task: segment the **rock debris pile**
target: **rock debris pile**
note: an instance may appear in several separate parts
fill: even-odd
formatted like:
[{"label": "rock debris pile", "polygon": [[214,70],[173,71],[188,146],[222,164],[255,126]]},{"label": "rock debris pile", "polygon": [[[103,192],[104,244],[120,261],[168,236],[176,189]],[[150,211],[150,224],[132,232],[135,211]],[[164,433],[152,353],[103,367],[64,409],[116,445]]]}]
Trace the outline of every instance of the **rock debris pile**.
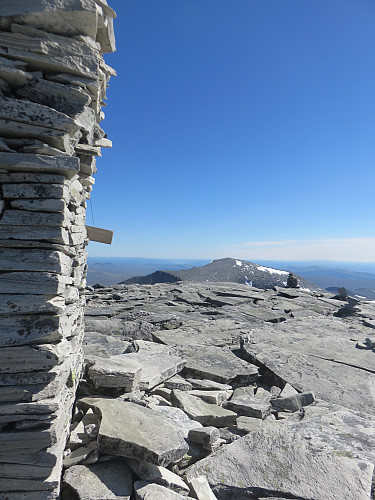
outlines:
[{"label": "rock debris pile", "polygon": [[183,283],[150,285],[120,285],[91,289],[85,314],[84,377],[79,386],[70,437],[64,454],[63,499],[160,500],[194,498],[201,500],[234,500],[274,498],[309,500],[370,500],[373,496],[372,486],[375,455],[374,389],[375,385],[375,308],[371,302],[356,301],[355,307],[342,297],[292,288],[258,289],[234,283]]},{"label": "rock debris pile", "polygon": [[102,53],[114,51],[113,22],[114,13],[105,0],[14,0],[0,2],[0,308],[0,498],[9,500],[57,498],[59,491],[63,452],[69,427],[76,388],[82,370],[83,302],[82,292],[85,286],[87,236],[85,226],[86,201],[94,184],[95,156],[100,156],[100,148],[112,145],[99,124],[105,116],[101,110],[106,93],[107,82],[114,71],[104,63]]}]

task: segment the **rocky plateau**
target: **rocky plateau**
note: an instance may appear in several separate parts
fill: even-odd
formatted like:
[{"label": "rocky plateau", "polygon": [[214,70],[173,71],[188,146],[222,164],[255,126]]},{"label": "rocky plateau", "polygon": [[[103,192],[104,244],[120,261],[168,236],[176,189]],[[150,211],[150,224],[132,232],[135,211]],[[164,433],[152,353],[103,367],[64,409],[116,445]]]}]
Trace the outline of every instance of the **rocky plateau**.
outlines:
[{"label": "rocky plateau", "polygon": [[369,500],[374,498],[373,478],[375,455],[375,356],[375,308],[372,302],[297,288],[276,287],[266,290],[235,283],[197,283],[184,281],[170,284],[97,286],[89,289],[86,295],[84,352],[85,374],[79,385],[69,440],[65,449],[62,500],[86,499],[159,500],[165,499],[232,500],[269,498],[311,500]]}]

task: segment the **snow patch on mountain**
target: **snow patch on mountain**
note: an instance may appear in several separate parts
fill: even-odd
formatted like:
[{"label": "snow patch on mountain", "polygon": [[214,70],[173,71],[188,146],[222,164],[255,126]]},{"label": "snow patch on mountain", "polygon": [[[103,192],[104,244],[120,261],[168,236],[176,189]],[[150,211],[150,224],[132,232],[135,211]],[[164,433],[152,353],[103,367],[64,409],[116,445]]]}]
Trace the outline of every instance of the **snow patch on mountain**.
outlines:
[{"label": "snow patch on mountain", "polygon": [[261,271],[265,271],[271,273],[271,274],[288,275],[289,273],[290,272],[278,270],[262,266],[258,265],[257,264],[257,269]]}]

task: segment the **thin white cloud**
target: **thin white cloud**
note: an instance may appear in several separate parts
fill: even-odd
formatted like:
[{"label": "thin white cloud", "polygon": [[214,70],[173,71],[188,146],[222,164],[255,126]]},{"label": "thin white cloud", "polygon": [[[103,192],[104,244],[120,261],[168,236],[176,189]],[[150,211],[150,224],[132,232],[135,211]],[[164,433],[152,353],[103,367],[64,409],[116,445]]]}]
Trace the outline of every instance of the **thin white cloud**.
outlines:
[{"label": "thin white cloud", "polygon": [[235,256],[239,258],[273,260],[325,260],[348,261],[360,261],[364,262],[375,261],[375,238],[327,238],[325,239],[289,240],[271,241],[255,241],[245,242],[231,247],[231,251],[235,252]]}]

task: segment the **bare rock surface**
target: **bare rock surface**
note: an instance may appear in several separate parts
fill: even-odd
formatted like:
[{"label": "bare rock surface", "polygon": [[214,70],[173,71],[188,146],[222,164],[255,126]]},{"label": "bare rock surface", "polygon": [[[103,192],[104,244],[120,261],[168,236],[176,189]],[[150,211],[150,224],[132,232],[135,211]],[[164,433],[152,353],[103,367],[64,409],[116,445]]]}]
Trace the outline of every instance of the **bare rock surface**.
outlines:
[{"label": "bare rock surface", "polygon": [[130,500],[133,489],[132,473],[126,462],[120,459],[117,459],[86,466],[78,465],[69,468],[65,473],[63,479],[63,483],[62,500],[68,500],[72,497],[72,493],[77,495],[80,500]]},{"label": "bare rock surface", "polygon": [[199,422],[203,425],[209,426],[224,427],[234,424],[236,417],[236,413],[214,404],[207,403],[201,399],[190,394],[185,391],[176,390],[172,390],[171,400],[174,404],[185,412],[190,418]]},{"label": "bare rock surface", "polygon": [[155,483],[151,483],[146,481],[137,481],[134,485],[135,496],[136,500],[154,500],[158,499],[169,500],[182,500],[186,499],[186,496],[179,494],[168,488]]},{"label": "bare rock surface", "polygon": [[130,402],[125,402],[116,400],[95,398],[86,398],[79,401],[81,406],[92,409],[99,414],[101,421],[98,438],[99,450],[103,453],[139,459],[141,458],[160,465],[167,465],[181,459],[188,449],[185,440],[169,420],[152,410]]},{"label": "bare rock surface", "polygon": [[313,391],[316,397],[335,403],[344,405],[354,410],[359,410],[372,414],[375,407],[375,365],[374,354],[371,348],[360,350],[356,346],[358,339],[365,339],[367,329],[359,322],[345,322],[334,317],[322,317],[311,319],[297,319],[270,327],[266,326],[253,330],[249,341],[243,341],[242,346],[245,358],[260,366],[265,366],[281,379],[289,383],[296,389],[301,392]]},{"label": "bare rock surface", "polygon": [[[98,433],[99,451],[98,460],[109,459],[115,455],[128,459],[134,471],[134,498],[188,498],[228,500],[283,498],[327,500],[373,500],[371,492],[375,459],[373,442],[375,433],[373,402],[375,368],[372,335],[375,311],[370,302],[358,302],[349,315],[341,315],[345,301],[320,292],[278,287],[274,290],[259,290],[239,283],[182,283],[147,285],[122,285],[93,289],[87,295],[86,372],[79,389],[77,419],[82,422],[88,409],[93,409],[100,421]],[[139,389],[122,387],[108,388],[107,398],[99,397],[90,375],[90,369],[95,350],[102,366],[109,368],[113,359],[121,359],[124,367],[130,368],[136,359],[144,376],[156,372],[155,382],[140,384]],[[79,424],[82,448],[91,440]],[[175,369],[168,369],[174,358],[178,359]],[[174,482],[184,486],[179,491]]]},{"label": "bare rock surface", "polygon": [[[374,455],[370,443],[358,447],[358,441],[364,439],[361,417],[349,410],[344,409],[333,411],[326,408],[323,416],[312,416],[291,424],[285,423],[270,427],[264,427],[250,433],[189,468],[187,476],[205,474],[219,499],[246,498],[246,494],[263,495],[278,491],[286,495],[293,495],[300,498],[313,498],[319,500],[329,498],[370,499],[374,464]],[[372,418],[367,424],[370,430],[370,437],[374,432],[374,422]]]},{"label": "bare rock surface", "polygon": [[142,462],[132,459],[128,459],[127,463],[136,475],[138,477],[143,481],[145,481],[158,484],[166,487],[173,491],[182,495],[188,495],[190,491],[189,487],[186,484],[178,475],[168,470],[167,468],[153,464],[149,462]]}]

